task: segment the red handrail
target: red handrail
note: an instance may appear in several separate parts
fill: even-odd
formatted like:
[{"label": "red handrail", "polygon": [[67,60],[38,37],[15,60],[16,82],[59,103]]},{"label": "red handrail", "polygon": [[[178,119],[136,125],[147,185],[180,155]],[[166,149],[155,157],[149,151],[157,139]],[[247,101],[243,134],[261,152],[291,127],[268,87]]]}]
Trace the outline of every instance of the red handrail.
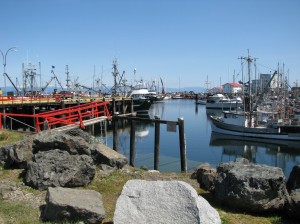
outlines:
[{"label": "red handrail", "polygon": [[35,119],[36,132],[40,132],[41,128],[40,127],[41,125],[45,125],[45,120],[49,129],[50,128],[55,125],[68,125],[73,124],[79,126],[80,128],[84,128],[84,123],[82,121],[101,116],[105,116],[110,120],[110,114],[107,105],[110,103],[107,101],[103,102],[93,102],[74,106],[66,108],[35,114],[22,114],[4,113],[0,113],[0,129],[2,129],[2,120],[3,116],[20,117],[31,117]]}]

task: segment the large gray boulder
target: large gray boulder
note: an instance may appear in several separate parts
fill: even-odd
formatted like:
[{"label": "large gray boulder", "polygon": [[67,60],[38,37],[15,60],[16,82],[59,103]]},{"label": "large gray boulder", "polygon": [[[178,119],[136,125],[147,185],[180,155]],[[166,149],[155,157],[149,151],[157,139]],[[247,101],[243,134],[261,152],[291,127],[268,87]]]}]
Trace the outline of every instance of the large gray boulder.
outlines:
[{"label": "large gray boulder", "polygon": [[95,141],[95,137],[90,134],[87,132],[79,128],[75,128],[75,129],[68,130],[64,132],[66,134],[70,136],[76,137],[80,137],[84,139],[86,142],[91,143],[94,141]]},{"label": "large gray boulder", "polygon": [[56,150],[44,151],[46,152],[41,151],[35,154],[33,158],[33,161],[29,162],[26,171],[26,176],[25,183],[28,185],[40,190],[44,190],[50,187],[54,187],[58,186],[65,187],[71,187],[86,186],[95,177],[96,168],[91,157],[87,155],[71,155],[66,151],[55,149]]},{"label": "large gray boulder", "polygon": [[286,185],[288,192],[291,192],[295,190],[300,189],[300,165],[295,165],[297,166],[294,166],[291,172],[287,182]]},{"label": "large gray boulder", "polygon": [[120,169],[124,167],[124,165],[128,164],[128,162],[127,158],[123,155],[108,147],[102,144],[93,144],[90,149],[91,149],[92,158],[93,158],[95,164],[100,165],[98,164],[105,165],[106,165],[113,168],[117,168]]},{"label": "large gray boulder", "polygon": [[289,201],[288,202],[286,206],[286,212],[287,216],[300,220],[300,165],[296,165],[298,166],[294,166],[291,172],[286,185],[287,185],[288,192],[290,193]]},{"label": "large gray boulder", "polygon": [[199,223],[204,224],[208,224],[221,223],[221,222],[218,212],[213,208],[210,205],[205,199],[198,195],[194,188],[193,188],[187,183],[180,181],[156,181],[134,180],[129,180],[123,188],[122,192],[117,201],[114,217],[114,224],[137,224],[135,223],[144,224],[191,224],[191,223],[195,224]]},{"label": "large gray boulder", "polygon": [[254,164],[250,163],[245,158],[236,162],[231,162],[222,164],[217,167],[217,173],[215,181],[215,196],[217,200],[222,202],[227,205],[247,211],[254,212],[268,212],[282,210],[288,198],[288,195],[285,184],[285,177],[282,170],[280,168]]},{"label": "large gray boulder", "polygon": [[32,147],[33,137],[29,135],[26,139],[19,141],[11,143],[5,145],[0,148],[0,160],[4,163],[6,168],[15,168],[22,169],[26,168],[28,162],[31,161],[33,153],[32,151]]},{"label": "large gray boulder", "polygon": [[50,187],[47,192],[45,209],[42,213],[42,217],[43,221],[61,222],[63,221],[72,222],[76,222],[80,221],[84,223],[92,224],[97,223],[102,223],[102,221],[105,217],[105,212],[102,200],[102,197],[100,193],[93,190],[84,190],[64,188],[59,187],[55,188]]},{"label": "large gray boulder", "polygon": [[40,151],[46,151],[56,149],[64,150],[69,152],[71,154],[80,154],[91,155],[91,153],[89,147],[89,143],[83,138],[79,136],[72,136],[65,133],[54,131],[48,130],[50,131],[44,131],[36,135],[33,141],[33,146],[32,144],[33,152],[34,154]]}]

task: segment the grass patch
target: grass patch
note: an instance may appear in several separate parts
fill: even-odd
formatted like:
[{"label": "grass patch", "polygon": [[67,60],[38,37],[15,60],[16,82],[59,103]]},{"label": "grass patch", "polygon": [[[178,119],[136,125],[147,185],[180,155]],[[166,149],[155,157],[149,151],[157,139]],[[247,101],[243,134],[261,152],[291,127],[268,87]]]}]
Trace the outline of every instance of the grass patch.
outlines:
[{"label": "grass patch", "polygon": [[23,133],[7,130],[1,130],[0,133],[0,146],[2,146],[8,143],[14,142],[23,139],[24,135]]},{"label": "grass patch", "polygon": [[40,214],[39,209],[35,209],[29,205],[23,202],[10,201],[6,201],[1,198],[0,199],[0,223],[15,224],[17,223],[22,224],[26,224],[39,223],[39,216]]}]

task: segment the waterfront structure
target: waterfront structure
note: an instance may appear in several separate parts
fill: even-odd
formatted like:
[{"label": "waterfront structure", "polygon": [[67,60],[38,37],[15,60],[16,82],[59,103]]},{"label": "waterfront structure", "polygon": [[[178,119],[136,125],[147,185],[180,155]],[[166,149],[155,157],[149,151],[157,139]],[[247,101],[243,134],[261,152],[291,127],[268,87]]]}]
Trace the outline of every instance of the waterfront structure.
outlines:
[{"label": "waterfront structure", "polygon": [[242,85],[238,83],[232,82],[231,83],[227,83],[223,85],[222,84],[223,89],[223,93],[232,94],[234,94],[242,92]]}]

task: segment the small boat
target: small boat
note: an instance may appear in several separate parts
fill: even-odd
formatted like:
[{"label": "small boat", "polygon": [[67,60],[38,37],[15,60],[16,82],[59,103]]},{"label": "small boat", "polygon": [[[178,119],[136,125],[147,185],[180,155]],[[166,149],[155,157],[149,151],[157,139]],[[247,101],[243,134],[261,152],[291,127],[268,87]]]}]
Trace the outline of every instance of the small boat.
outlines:
[{"label": "small boat", "polygon": [[183,98],[185,97],[180,94],[174,94],[174,96],[173,94],[171,98],[174,99],[185,99]]},{"label": "small boat", "polygon": [[214,94],[213,96],[209,96],[206,102],[206,108],[209,109],[224,109],[222,110],[230,109],[234,109],[239,107],[242,106],[243,103],[241,99],[237,98],[231,100],[231,99],[226,96],[222,94]]},{"label": "small boat", "polygon": [[157,94],[157,93],[152,91],[151,93],[149,90],[149,93],[147,97],[151,100],[152,104],[153,103],[163,102],[164,98],[165,98],[165,96],[161,94]]}]

